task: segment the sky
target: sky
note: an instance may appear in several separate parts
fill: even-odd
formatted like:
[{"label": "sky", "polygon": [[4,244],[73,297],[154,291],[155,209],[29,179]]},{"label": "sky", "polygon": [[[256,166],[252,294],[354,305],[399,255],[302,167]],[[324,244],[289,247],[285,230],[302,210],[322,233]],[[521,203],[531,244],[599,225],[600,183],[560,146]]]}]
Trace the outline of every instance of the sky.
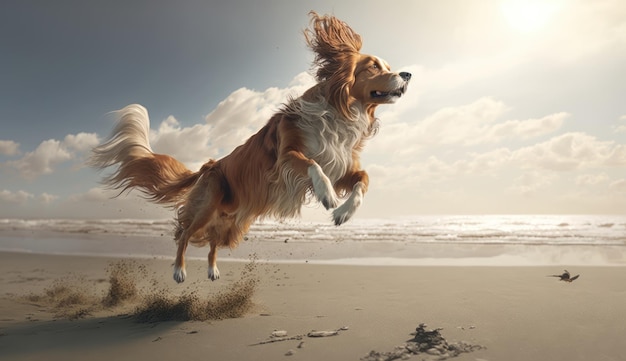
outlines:
[{"label": "sky", "polygon": [[[381,1],[173,1],[129,0],[125,1],[7,0],[0,7],[0,218],[170,218],[173,211],[149,204],[132,192],[117,198],[98,184],[102,174],[84,165],[91,149],[108,136],[115,122],[111,112],[134,102],[146,106],[151,117],[151,145],[156,152],[172,155],[195,171],[209,158],[221,158],[258,130],[290,95],[298,95],[314,84],[311,69],[312,53],[307,49],[302,32],[309,24],[308,11],[336,15],[363,36],[363,52],[383,57],[395,71],[409,71],[414,75],[406,95],[394,105],[379,106],[380,132],[366,144],[361,163],[370,175],[370,188],[356,218],[381,218],[427,214],[626,214],[626,3],[621,0],[495,0]],[[314,202],[304,207],[303,219],[329,219],[329,213]]]}]

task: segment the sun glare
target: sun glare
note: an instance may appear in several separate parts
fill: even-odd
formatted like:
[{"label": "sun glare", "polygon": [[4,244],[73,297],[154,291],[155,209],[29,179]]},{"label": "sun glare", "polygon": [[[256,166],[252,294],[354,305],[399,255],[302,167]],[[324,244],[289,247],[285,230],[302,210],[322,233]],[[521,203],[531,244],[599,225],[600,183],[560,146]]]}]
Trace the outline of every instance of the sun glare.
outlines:
[{"label": "sun glare", "polygon": [[516,30],[525,33],[536,31],[540,29],[546,25],[558,8],[557,3],[552,1],[530,0],[506,0],[501,5],[501,10],[509,25]]}]

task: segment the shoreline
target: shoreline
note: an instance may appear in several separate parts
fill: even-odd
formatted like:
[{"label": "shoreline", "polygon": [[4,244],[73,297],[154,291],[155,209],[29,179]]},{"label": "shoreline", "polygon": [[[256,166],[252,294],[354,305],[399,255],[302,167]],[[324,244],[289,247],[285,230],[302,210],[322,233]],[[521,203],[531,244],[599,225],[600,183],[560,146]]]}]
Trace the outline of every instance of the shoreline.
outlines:
[{"label": "shoreline", "polygon": [[[174,357],[204,358],[209,357],[222,360],[287,359],[302,360],[358,360],[367,356],[370,351],[389,352],[411,338],[410,334],[422,322],[433,328],[443,327],[442,334],[449,342],[467,341],[487,348],[461,355],[453,360],[618,360],[622,358],[623,321],[626,317],[626,273],[616,267],[585,267],[565,265],[524,267],[501,266],[497,267],[401,266],[376,267],[339,265],[260,263],[254,268],[259,280],[252,298],[254,307],[242,317],[208,321],[171,321],[139,324],[130,316],[137,305],[132,303],[111,309],[97,310],[82,318],[70,320],[57,316],[55,307],[25,301],[19,296],[32,293],[41,295],[58,279],[80,279],[81,285],[92,287],[95,293],[103,294],[108,285],[106,268],[120,258],[28,254],[0,252],[0,347],[4,360],[44,359],[53,361],[82,359],[103,360],[160,359]],[[248,263],[222,260],[219,265],[223,277],[214,283],[206,279],[206,261],[190,260],[188,267],[188,280],[179,286],[171,278],[171,259],[133,259],[147,274],[136,278],[144,292],[165,292],[178,295],[193,291],[200,297],[207,297],[234,287]],[[313,330],[336,330],[342,327],[349,327],[335,336],[259,344],[277,330],[285,330],[291,336],[305,334]],[[582,276],[573,283],[565,283],[546,275],[562,272],[563,267]],[[410,359],[435,359],[421,354]]]},{"label": "shoreline", "polygon": [[[396,242],[384,242],[353,240],[327,241],[313,240],[296,240],[268,241],[252,239],[241,242],[238,247],[231,249],[219,249],[218,254],[218,263],[222,261],[244,262],[252,256],[263,262],[286,264],[300,264],[304,263],[340,265],[389,266],[545,266],[566,264],[580,266],[626,266],[626,245],[555,245],[448,243],[413,243],[400,240]],[[52,231],[5,231],[0,231],[0,252],[16,252],[38,254],[139,258],[145,259],[156,258],[171,259],[175,253],[175,243],[166,234],[158,237],[56,232]],[[208,247],[198,248],[190,245],[187,252],[188,260],[205,260],[208,253]]]}]

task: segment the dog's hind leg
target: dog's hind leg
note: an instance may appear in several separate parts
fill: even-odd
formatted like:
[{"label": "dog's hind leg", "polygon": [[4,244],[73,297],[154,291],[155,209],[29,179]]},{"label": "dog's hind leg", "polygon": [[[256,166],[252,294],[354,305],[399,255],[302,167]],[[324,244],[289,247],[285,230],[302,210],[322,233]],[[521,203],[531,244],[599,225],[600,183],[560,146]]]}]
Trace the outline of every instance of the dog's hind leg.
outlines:
[{"label": "dog's hind leg", "polygon": [[209,263],[208,272],[208,278],[214,281],[220,278],[220,273],[216,263],[217,259],[217,245],[213,241],[210,246],[211,247],[210,251],[208,255],[208,265]]},{"label": "dog's hind leg", "polygon": [[[180,208],[178,218],[179,228],[177,235],[178,248],[174,270],[174,279],[179,283],[183,282],[186,276],[185,265],[185,252],[190,239],[205,239],[209,233],[209,240],[213,237],[214,231],[213,227],[207,225],[214,224],[218,206],[222,199],[221,178],[214,173],[210,172],[202,176],[194,186],[190,193],[187,197],[188,201]],[[211,249],[213,250],[213,241],[211,241]]]},{"label": "dog's hind leg", "polygon": [[185,260],[185,253],[190,239],[209,222],[210,218],[214,212],[214,210],[208,208],[204,208],[199,212],[195,214],[193,221],[187,228],[182,231],[182,234],[178,240],[178,246],[175,263],[173,277],[176,282],[181,283],[186,279]]},{"label": "dog's hind leg", "polygon": [[185,253],[188,245],[189,237],[186,231],[183,231],[181,238],[178,241],[178,245],[176,257],[175,261],[173,278],[177,283],[181,283],[185,281],[186,276],[185,261]]}]

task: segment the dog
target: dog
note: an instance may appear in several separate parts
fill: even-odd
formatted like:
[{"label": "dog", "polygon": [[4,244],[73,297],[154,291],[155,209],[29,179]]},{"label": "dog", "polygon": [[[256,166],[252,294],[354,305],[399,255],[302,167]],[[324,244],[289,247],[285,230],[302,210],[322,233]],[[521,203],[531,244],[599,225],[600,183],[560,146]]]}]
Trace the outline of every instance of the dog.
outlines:
[{"label": "dog", "polygon": [[199,171],[193,172],[171,156],[153,153],[149,143],[149,117],[145,108],[137,104],[131,104],[118,111],[118,121],[110,137],[92,150],[88,164],[101,170],[111,166],[118,166],[113,173],[102,180],[103,184],[122,193],[136,188],[150,201],[176,208],[174,239],[177,245],[173,277],[178,284],[186,279],[185,256],[188,243],[198,246],[210,245],[208,256],[208,278],[214,281],[220,276],[216,261],[218,247],[236,247],[256,219],[269,216],[281,219],[298,216],[302,205],[310,196],[316,198],[327,210],[332,209],[333,223],[340,225],[350,219],[361,204],[369,183],[368,174],[361,168],[360,155],[366,141],[376,133],[379,125],[374,113],[378,105],[395,103],[405,92],[412,74],[406,72],[392,72],[388,64],[379,57],[360,53],[362,38],[344,22],[331,15],[321,16],[312,11],[310,15],[310,27],[304,31],[306,43],[315,54],[316,84],[297,98],[290,98],[258,132],[223,158],[206,162]]}]

